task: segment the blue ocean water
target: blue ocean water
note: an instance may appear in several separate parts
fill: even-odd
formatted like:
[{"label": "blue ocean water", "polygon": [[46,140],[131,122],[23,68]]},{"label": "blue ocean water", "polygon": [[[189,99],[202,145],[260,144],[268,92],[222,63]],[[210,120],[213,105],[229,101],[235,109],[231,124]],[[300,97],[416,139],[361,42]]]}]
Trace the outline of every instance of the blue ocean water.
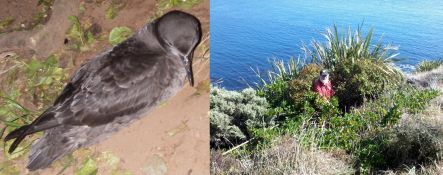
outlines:
[{"label": "blue ocean water", "polygon": [[238,90],[247,87],[257,80],[251,68],[257,68],[263,71],[269,69],[268,59],[272,58],[287,59],[291,57],[297,57],[302,54],[301,47],[302,43],[309,44],[312,39],[325,41],[322,35],[326,28],[331,27],[336,24],[340,30],[345,31],[350,26],[353,30],[363,23],[363,29],[374,28],[374,42],[382,36],[383,43],[399,46],[398,55],[401,60],[395,64],[407,71],[413,70],[415,65],[425,58],[429,60],[443,58],[443,1],[437,0],[424,0],[420,1],[404,0],[373,0],[369,1],[347,0],[316,0],[312,1],[288,0],[263,1],[259,0],[211,0],[210,9],[211,61],[211,81],[225,88]]}]

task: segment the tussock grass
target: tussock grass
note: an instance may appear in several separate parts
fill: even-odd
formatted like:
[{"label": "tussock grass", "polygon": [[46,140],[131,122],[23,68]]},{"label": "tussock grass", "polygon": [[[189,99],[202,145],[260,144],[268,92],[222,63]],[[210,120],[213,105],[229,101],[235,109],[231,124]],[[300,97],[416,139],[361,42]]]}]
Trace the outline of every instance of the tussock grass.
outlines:
[{"label": "tussock grass", "polygon": [[360,25],[354,33],[349,27],[346,33],[342,35],[339,32],[337,26],[334,25],[332,28],[328,28],[323,35],[327,42],[322,42],[314,40],[311,43],[312,49],[310,49],[308,45],[301,48],[305,52],[305,56],[316,62],[320,62],[327,68],[333,70],[336,66],[344,61],[348,60],[353,63],[357,60],[362,59],[368,59],[385,63],[391,62],[394,57],[398,55],[396,52],[398,48],[391,45],[383,45],[380,38],[380,41],[374,44],[372,43],[373,29],[369,30],[365,36]]}]

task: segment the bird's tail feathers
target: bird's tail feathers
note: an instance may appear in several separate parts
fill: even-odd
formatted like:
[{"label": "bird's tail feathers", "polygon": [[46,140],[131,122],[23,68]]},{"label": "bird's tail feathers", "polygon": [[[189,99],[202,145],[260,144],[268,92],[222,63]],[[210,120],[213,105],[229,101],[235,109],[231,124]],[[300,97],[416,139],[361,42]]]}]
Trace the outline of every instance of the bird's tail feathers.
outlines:
[{"label": "bird's tail feathers", "polygon": [[54,117],[53,113],[49,112],[45,112],[30,124],[28,125],[25,125],[11,132],[5,137],[4,141],[15,139],[7,152],[12,153],[18,146],[24,138],[28,135],[41,131],[52,128],[56,126],[60,125],[56,119]]},{"label": "bird's tail feathers", "polygon": [[52,162],[72,151],[76,147],[70,142],[62,142],[58,141],[58,142],[53,139],[46,137],[42,137],[42,138],[36,141],[32,146],[32,148],[29,156],[29,160],[27,165],[27,169],[31,171],[48,167]]}]

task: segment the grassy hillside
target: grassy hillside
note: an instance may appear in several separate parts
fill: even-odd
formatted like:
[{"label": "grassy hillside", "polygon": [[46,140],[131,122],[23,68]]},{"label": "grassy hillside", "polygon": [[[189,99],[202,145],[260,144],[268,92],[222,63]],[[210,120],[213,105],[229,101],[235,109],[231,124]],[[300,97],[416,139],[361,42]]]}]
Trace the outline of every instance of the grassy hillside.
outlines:
[{"label": "grassy hillside", "polygon": [[[327,42],[312,41],[312,45],[304,47],[305,57],[297,60],[291,59],[286,63],[280,60],[274,60],[270,62],[273,68],[263,75],[257,74],[261,80],[255,89],[247,89],[240,92],[234,92],[214,87],[211,91],[211,170],[213,174],[355,174],[413,173],[422,174],[441,172],[440,163],[443,139],[443,129],[441,121],[438,116],[442,116],[441,97],[443,80],[431,78],[438,86],[423,86],[419,83],[413,83],[421,78],[412,79],[393,65],[391,60],[397,55],[394,47],[372,42],[372,30],[365,34],[359,30],[341,32],[334,26],[324,34]],[[336,94],[328,103],[310,89],[312,81],[324,67],[329,69]],[[420,66],[417,71],[427,71],[439,66]],[[429,76],[441,75],[437,73]]]}]

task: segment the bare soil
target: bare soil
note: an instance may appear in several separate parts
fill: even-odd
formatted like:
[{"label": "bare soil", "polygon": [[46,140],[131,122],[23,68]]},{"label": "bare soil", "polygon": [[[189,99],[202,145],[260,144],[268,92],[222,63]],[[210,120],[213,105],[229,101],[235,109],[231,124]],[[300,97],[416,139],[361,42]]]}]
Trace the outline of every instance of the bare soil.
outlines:
[{"label": "bare soil", "polygon": [[38,1],[32,0],[23,0],[19,1],[13,0],[0,0],[0,5],[1,3],[0,10],[0,18],[2,19],[8,17],[14,17],[15,20],[19,22],[20,21],[30,20],[35,14],[37,14],[39,8],[37,7]]},{"label": "bare soil", "polygon": [[14,0],[0,0],[0,20],[7,19],[13,19],[13,22],[9,25],[12,26],[19,26],[23,23],[25,23],[28,21],[32,21],[34,16],[37,15],[40,10],[40,7],[36,5],[38,5],[38,1],[36,0],[22,0],[18,1]]}]

